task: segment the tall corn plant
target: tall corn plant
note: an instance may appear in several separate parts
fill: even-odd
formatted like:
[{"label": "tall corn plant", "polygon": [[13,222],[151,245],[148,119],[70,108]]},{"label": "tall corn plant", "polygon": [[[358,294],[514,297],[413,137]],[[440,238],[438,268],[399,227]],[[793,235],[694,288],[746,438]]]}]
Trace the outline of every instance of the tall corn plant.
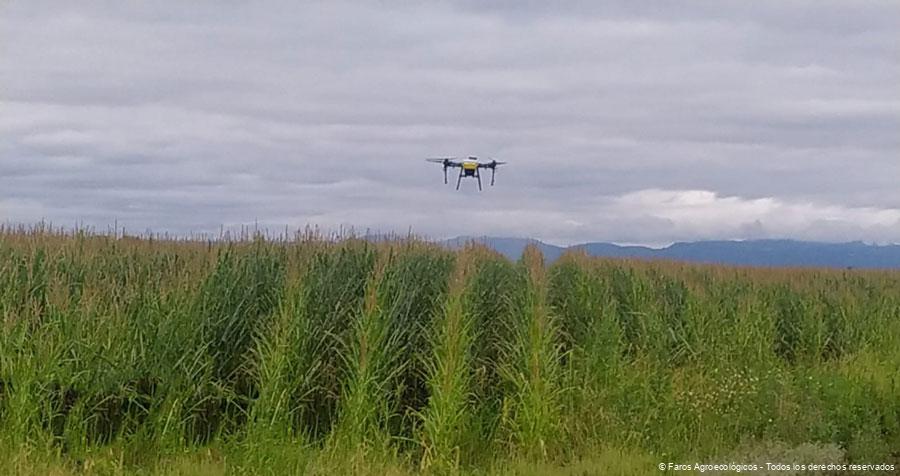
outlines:
[{"label": "tall corn plant", "polygon": [[278,429],[282,432],[297,433],[315,440],[323,437],[331,431],[340,401],[341,385],[348,375],[340,352],[352,335],[354,323],[362,311],[367,281],[373,269],[375,254],[372,248],[363,243],[324,249],[314,252],[300,280],[291,290],[284,301],[271,331],[258,339],[256,361],[261,387],[260,399],[254,409],[256,424]]},{"label": "tall corn plant", "polygon": [[[58,264],[65,260],[57,250],[35,242],[26,247],[27,252],[11,262],[12,267],[4,269],[0,280],[18,287],[18,292],[6,293],[2,306],[4,316],[3,337],[0,352],[0,378],[4,387],[1,413],[5,426],[11,430],[8,434],[21,442],[38,441],[47,444],[62,443],[67,423],[76,421],[67,417],[92,380],[90,376],[105,373],[95,365],[103,364],[94,358],[89,367],[83,358],[91,351],[89,334],[84,331],[92,325],[94,313],[83,309],[81,303],[69,298],[67,272]],[[81,265],[73,264],[70,270],[77,274]]]},{"label": "tall corn plant", "polygon": [[546,283],[543,259],[538,248],[532,245],[525,249],[521,265],[528,280],[524,311],[512,332],[513,340],[507,343],[504,350],[506,363],[501,369],[502,376],[515,388],[514,394],[508,396],[504,404],[504,419],[513,449],[529,458],[544,459],[548,457],[561,431],[561,373],[560,364],[561,352],[557,324],[545,303]]},{"label": "tall corn plant", "polygon": [[465,312],[463,303],[466,279],[471,272],[474,251],[470,248],[462,253],[457,261],[450,286],[449,295],[441,315],[433,327],[430,346],[432,351],[424,363],[427,379],[428,400],[425,408],[420,412],[421,428],[419,439],[423,451],[420,468],[443,474],[460,468],[464,439],[471,436],[470,421],[472,409],[472,358],[473,326],[471,316]]},{"label": "tall corn plant", "polygon": [[302,416],[304,428],[318,438],[330,431],[335,421],[341,398],[342,384],[347,376],[347,370],[341,354],[348,340],[352,338],[354,326],[363,311],[367,285],[373,273],[376,256],[374,248],[364,243],[342,247],[325,255],[317,255],[310,267],[303,285],[303,304],[302,313],[309,327],[301,339],[296,342],[299,360],[304,363],[314,361],[316,366],[311,377],[315,381],[307,394],[301,387],[294,391],[295,400],[307,403]]},{"label": "tall corn plant", "polygon": [[414,414],[423,408],[427,399],[426,375],[421,358],[428,353],[431,321],[438,312],[438,304],[446,291],[448,276],[452,263],[449,254],[411,247],[386,250],[368,286],[364,309],[356,323],[354,335],[342,351],[348,371],[341,408],[341,422],[337,428],[338,440],[355,447],[380,445],[392,437],[411,438],[414,433]]},{"label": "tall corn plant", "polygon": [[414,414],[424,408],[428,398],[426,362],[430,356],[434,321],[441,314],[441,305],[446,293],[454,260],[451,254],[425,247],[420,249],[412,246],[399,248],[395,258],[386,269],[378,291],[382,309],[388,311],[387,318],[393,333],[397,334],[401,342],[399,349],[406,365],[391,384],[393,397],[400,412],[389,419],[390,433],[408,439],[414,436],[415,425],[419,422]]},{"label": "tall corn plant", "polygon": [[401,336],[391,328],[388,310],[383,309],[378,297],[378,287],[386,265],[383,258],[367,282],[364,307],[352,324],[352,330],[347,341],[342,343],[339,355],[346,375],[342,382],[340,407],[338,411],[338,420],[333,432],[329,436],[328,446],[333,454],[339,457],[348,454],[362,456],[373,447],[384,449],[390,442],[383,423],[397,410],[389,400],[391,382],[402,372],[404,366]]},{"label": "tall corn plant", "polygon": [[283,289],[283,263],[278,254],[261,242],[256,242],[246,254],[238,256],[232,247],[221,252],[215,269],[201,289],[196,311],[201,320],[202,345],[208,356],[208,370],[206,375],[211,388],[200,389],[191,411],[195,439],[202,441],[211,438],[220,430],[229,428],[220,426],[225,423],[232,427],[246,420],[251,399],[255,398],[258,387],[253,377],[250,352],[255,337],[265,328],[281,297]]},{"label": "tall corn plant", "polygon": [[662,333],[661,313],[651,283],[640,270],[617,265],[607,268],[609,286],[617,308],[617,319],[621,325],[626,355],[632,359],[639,359],[647,357],[658,358],[665,355],[665,337]]},{"label": "tall corn plant", "polygon": [[477,256],[464,290],[462,312],[471,318],[472,326],[472,390],[474,401],[471,422],[473,435],[467,441],[463,454],[485,453],[499,437],[505,398],[516,393],[515,384],[502,376],[502,369],[515,365],[508,360],[516,357],[508,352],[510,343],[514,341],[524,312],[527,293],[527,278],[521,270],[502,256],[483,249]]},{"label": "tall corn plant", "polygon": [[564,409],[569,441],[596,441],[601,435],[608,436],[611,430],[599,416],[603,414],[602,405],[608,404],[606,396],[621,372],[622,342],[622,332],[617,318],[615,304],[599,270],[587,257],[568,253],[549,269],[547,302],[557,319],[563,344],[562,353]]}]

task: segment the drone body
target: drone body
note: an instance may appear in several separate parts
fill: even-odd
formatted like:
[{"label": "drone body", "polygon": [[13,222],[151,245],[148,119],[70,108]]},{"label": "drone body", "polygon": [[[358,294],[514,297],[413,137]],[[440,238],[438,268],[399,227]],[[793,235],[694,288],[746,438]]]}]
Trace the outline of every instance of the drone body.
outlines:
[{"label": "drone body", "polygon": [[442,164],[444,175],[444,183],[448,184],[448,177],[447,172],[449,168],[459,168],[459,174],[457,180],[456,189],[459,190],[460,185],[462,178],[467,177],[477,179],[479,191],[482,187],[480,172],[481,169],[490,169],[492,173],[491,176],[491,186],[494,185],[495,179],[496,167],[507,162],[500,162],[492,159],[490,162],[479,162],[477,157],[470,156],[460,161],[453,157],[443,158],[432,158],[426,159],[427,161]]}]

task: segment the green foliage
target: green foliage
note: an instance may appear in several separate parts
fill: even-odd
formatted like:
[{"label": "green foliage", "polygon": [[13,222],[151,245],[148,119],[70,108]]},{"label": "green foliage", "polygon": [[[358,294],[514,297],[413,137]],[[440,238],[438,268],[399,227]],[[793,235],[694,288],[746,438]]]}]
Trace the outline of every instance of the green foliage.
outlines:
[{"label": "green foliage", "polygon": [[476,246],[456,253],[411,240],[374,244],[356,240],[327,242],[310,235],[297,242],[240,241],[199,243],[53,234],[41,230],[0,232],[0,461],[0,472],[119,474],[131,472],[232,473],[512,474],[657,473],[653,462],[755,453],[802,454],[818,451],[849,462],[896,462],[900,445],[900,275],[886,272],[741,269],[593,259],[572,253],[548,267],[534,248],[517,264]]}]

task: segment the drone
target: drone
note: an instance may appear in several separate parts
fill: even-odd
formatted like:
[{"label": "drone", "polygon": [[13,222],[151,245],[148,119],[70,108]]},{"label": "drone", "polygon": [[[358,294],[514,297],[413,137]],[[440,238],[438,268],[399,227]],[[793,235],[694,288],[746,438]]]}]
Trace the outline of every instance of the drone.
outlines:
[{"label": "drone", "polygon": [[444,176],[444,183],[448,184],[448,177],[447,170],[450,168],[460,168],[456,186],[456,190],[459,190],[460,184],[463,177],[472,177],[477,179],[478,183],[479,191],[482,190],[482,185],[480,173],[481,169],[491,169],[491,181],[490,185],[493,186],[495,181],[496,168],[501,165],[506,164],[506,162],[497,161],[492,159],[490,162],[479,162],[477,157],[470,156],[465,159],[458,160],[454,157],[444,158],[428,158],[427,161],[442,164]]}]

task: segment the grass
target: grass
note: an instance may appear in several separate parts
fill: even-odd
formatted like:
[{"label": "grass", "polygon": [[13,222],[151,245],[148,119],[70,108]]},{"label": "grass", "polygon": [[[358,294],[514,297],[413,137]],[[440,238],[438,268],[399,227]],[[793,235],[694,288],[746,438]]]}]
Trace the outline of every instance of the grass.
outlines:
[{"label": "grass", "polygon": [[900,463],[900,274],[890,272],[735,268],[591,258],[572,252],[548,267],[534,247],[517,264],[475,244],[455,253],[412,239],[376,243],[305,235],[289,240],[249,236],[213,241],[154,240],[22,228],[0,230],[0,474],[651,474],[659,462],[769,457],[807,459],[818,455],[830,461]]}]

